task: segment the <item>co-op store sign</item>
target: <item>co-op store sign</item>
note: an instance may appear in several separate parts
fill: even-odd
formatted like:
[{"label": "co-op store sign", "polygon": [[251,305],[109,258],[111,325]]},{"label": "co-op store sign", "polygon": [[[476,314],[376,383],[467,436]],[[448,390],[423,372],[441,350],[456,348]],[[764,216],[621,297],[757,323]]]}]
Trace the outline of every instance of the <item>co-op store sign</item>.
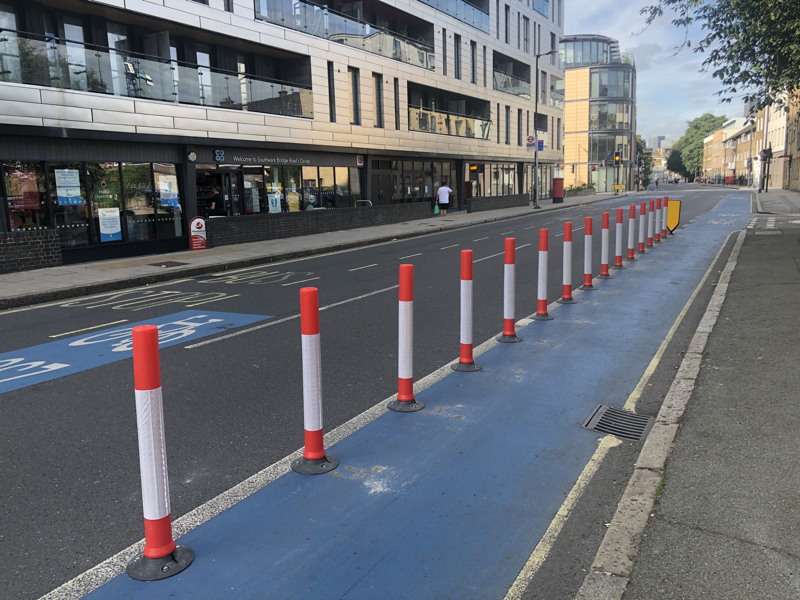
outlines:
[{"label": "co-op store sign", "polygon": [[273,165],[296,166],[329,166],[360,167],[364,166],[364,159],[363,155],[321,152],[307,152],[249,150],[222,148],[202,150],[197,151],[199,162],[240,165]]}]

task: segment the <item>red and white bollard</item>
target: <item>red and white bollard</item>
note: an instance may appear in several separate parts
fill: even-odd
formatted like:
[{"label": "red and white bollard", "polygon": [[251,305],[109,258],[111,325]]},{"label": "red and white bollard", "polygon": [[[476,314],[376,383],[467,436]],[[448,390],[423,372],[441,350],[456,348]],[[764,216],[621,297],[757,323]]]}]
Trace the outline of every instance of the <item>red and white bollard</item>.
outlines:
[{"label": "red and white bollard", "polygon": [[547,288],[548,272],[549,240],[549,231],[546,227],[539,230],[539,248],[538,271],[537,308],[535,315],[533,317],[534,320],[550,320],[554,318],[548,314]]},{"label": "red and white bollard", "polygon": [[645,253],[646,224],[646,219],[647,205],[645,201],[640,204],[639,217],[639,237],[637,253]]},{"label": "red and white bollard", "polygon": [[627,258],[632,261],[636,260],[635,255],[635,241],[636,219],[636,205],[629,205],[629,222],[628,235]]},{"label": "red and white bollard", "polygon": [[584,268],[583,285],[579,288],[582,290],[593,290],[597,289],[593,286],[592,279],[592,232],[593,222],[592,217],[586,217],[585,219]]},{"label": "red and white bollard", "polygon": [[668,212],[668,204],[669,200],[668,196],[663,197],[662,216],[662,239],[666,239],[668,234],[667,222]]},{"label": "red and white bollard", "polygon": [[647,215],[647,247],[653,247],[654,212],[655,208],[655,201],[650,199],[649,204],[649,209]]},{"label": "red and white bollard", "polygon": [[298,473],[312,475],[330,472],[339,465],[337,458],[327,455],[324,445],[322,402],[320,334],[318,288],[308,287],[300,290],[300,299],[302,350],[304,424],[304,448],[302,457],[292,462],[291,468]]},{"label": "red and white bollard", "polygon": [[469,372],[483,370],[480,366],[474,362],[473,353],[473,325],[472,321],[473,305],[473,250],[462,250],[460,266],[460,306],[461,310],[460,333],[460,347],[459,362],[452,365],[452,370]]},{"label": "red and white bollard", "polygon": [[515,238],[506,238],[504,244],[504,291],[503,314],[503,332],[496,340],[508,343],[522,342],[522,338],[518,337],[515,330],[515,256],[516,252],[515,243]]},{"label": "red and white bollard", "polygon": [[158,328],[152,324],[134,327],[132,331],[133,357],[139,456],[142,490],[145,542],[143,554],[132,560],[127,566],[126,571],[131,578],[143,581],[153,581],[163,579],[181,572],[192,563],[195,554],[189,547],[176,545],[172,533],[164,427],[163,406],[158,341]]},{"label": "red and white bollard", "polygon": [[620,269],[624,268],[623,261],[623,232],[624,208],[617,208],[615,217],[615,261],[612,269]]},{"label": "red and white bollard", "polygon": [[654,243],[660,243],[661,239],[661,226],[662,204],[662,199],[657,197],[655,205],[654,228]]},{"label": "red and white bollard", "polygon": [[573,226],[571,222],[564,222],[564,229],[563,254],[562,291],[562,297],[557,301],[562,304],[572,304],[576,303],[572,295],[572,281],[571,277],[572,259],[572,242]]},{"label": "red and white bollard", "polygon": [[610,224],[610,216],[608,212],[603,212],[601,215],[601,269],[598,277],[601,279],[610,279],[611,277],[609,270],[609,238],[610,232],[609,228]]},{"label": "red and white bollard", "polygon": [[413,284],[414,266],[410,264],[401,264],[399,268],[399,282],[398,339],[398,392],[396,398],[388,403],[388,409],[399,412],[413,412],[423,409],[425,405],[416,401],[413,390]]}]

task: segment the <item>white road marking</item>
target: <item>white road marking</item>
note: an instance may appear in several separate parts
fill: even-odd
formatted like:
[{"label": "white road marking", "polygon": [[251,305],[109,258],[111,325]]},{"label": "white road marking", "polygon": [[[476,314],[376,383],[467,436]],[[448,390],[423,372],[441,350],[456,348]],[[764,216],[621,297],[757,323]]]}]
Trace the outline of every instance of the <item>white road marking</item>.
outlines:
[{"label": "white road marking", "polygon": [[359,267],[354,268],[347,270],[350,272],[356,271],[373,267],[378,266],[376,262],[373,264],[366,265]]},{"label": "white road marking", "polygon": [[74,334],[83,332],[104,327],[112,326],[118,324],[128,322],[127,318],[113,322],[97,325],[77,330],[62,333],[48,336],[51,338],[56,338]]}]

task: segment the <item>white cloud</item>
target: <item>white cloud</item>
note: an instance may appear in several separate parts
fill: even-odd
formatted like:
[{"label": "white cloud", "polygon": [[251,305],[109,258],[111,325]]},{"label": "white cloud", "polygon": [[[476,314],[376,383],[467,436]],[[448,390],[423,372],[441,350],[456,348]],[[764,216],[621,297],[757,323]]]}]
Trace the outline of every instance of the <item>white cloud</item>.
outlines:
[{"label": "white cloud", "polygon": [[[637,132],[646,140],[649,136],[664,135],[668,139],[678,140],[684,133],[688,122],[706,113],[731,117],[742,116],[742,105],[737,103],[721,104],[716,93],[720,88],[720,82],[707,73],[701,73],[701,66],[704,55],[693,52],[692,48],[677,49],[687,40],[685,31],[672,25],[670,15],[666,14],[647,28],[644,17],[640,13],[640,8],[646,4],[613,2],[609,0],[565,0],[565,35],[588,34],[604,35],[619,40],[621,52],[633,54],[637,70]],[[693,28],[689,36],[691,40],[699,39],[700,29]]]}]

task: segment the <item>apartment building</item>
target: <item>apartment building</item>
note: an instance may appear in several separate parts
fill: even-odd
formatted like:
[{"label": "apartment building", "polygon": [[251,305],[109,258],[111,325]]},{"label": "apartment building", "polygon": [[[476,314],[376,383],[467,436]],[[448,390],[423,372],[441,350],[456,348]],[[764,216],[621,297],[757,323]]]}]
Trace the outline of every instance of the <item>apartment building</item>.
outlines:
[{"label": "apartment building", "polygon": [[566,187],[589,185],[602,192],[618,189],[633,189],[636,170],[636,72],[633,55],[620,53],[618,40],[599,35],[570,35],[561,40],[561,50],[565,73],[565,120],[564,183]]},{"label": "apartment building", "polygon": [[[291,217],[295,233],[303,233],[303,215],[314,209],[432,205],[438,187],[446,182],[454,191],[454,206],[464,208],[471,197],[524,202],[534,181],[529,135],[544,141],[538,151],[540,197],[548,197],[554,167],[562,161],[563,72],[556,52],[563,29],[564,0],[316,0],[0,0],[0,208],[0,256],[4,240],[37,233],[55,240],[63,263],[183,249],[188,247],[187,225],[197,215],[243,224]],[[538,114],[534,114],[533,88],[539,89]]]}]

